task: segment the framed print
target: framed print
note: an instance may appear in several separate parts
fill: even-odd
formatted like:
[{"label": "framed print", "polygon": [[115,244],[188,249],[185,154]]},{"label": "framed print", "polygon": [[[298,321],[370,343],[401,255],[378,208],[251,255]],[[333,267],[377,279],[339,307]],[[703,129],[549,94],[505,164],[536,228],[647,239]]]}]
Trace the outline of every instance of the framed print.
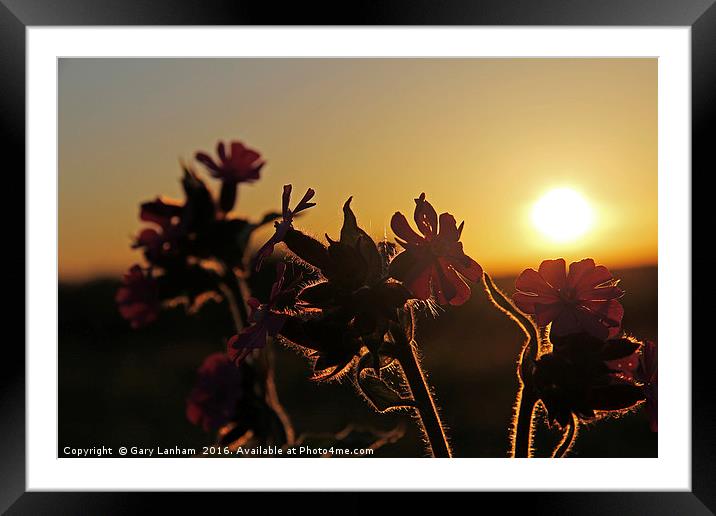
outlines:
[{"label": "framed print", "polygon": [[692,222],[692,170],[713,168],[708,133],[715,103],[716,8],[708,2],[669,3],[657,10],[643,3],[563,6],[547,1],[531,13],[512,3],[421,5],[384,4],[350,18],[328,9],[276,13],[250,6],[174,6],[69,2],[66,9],[40,3],[2,3],[4,153],[24,174],[25,350],[15,345],[5,359],[3,509],[12,514],[56,512],[79,505],[101,512],[136,512],[157,492],[335,491],[336,503],[360,511],[360,491],[523,493],[510,501],[541,512],[602,513],[610,508],[645,514],[712,514],[715,506],[709,347],[692,337],[692,306],[692,269]]}]

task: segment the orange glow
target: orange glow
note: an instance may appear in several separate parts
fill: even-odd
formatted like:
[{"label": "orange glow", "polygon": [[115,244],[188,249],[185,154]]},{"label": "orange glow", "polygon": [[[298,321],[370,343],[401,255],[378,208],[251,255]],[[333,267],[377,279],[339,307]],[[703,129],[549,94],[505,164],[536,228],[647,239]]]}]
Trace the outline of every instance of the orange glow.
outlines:
[{"label": "orange glow", "polygon": [[[318,204],[296,224],[313,235],[338,235],[344,201],[353,194],[353,208],[362,225],[377,238],[393,237],[389,224],[393,212],[413,213],[413,199],[423,192],[439,212],[448,211],[465,224],[462,240],[466,251],[493,275],[514,274],[547,258],[563,257],[569,262],[589,256],[612,269],[657,263],[657,61],[653,59],[236,59],[158,60],[154,59],[61,59],[59,69],[59,272],[61,280],[79,280],[101,275],[118,276],[142,256],[128,247],[139,227],[138,204],[160,194],[180,199],[178,158],[190,162],[196,149],[212,151],[217,140],[241,139],[261,152],[267,161],[260,182],[239,188],[238,212],[259,219],[265,211],[280,209],[281,185],[291,182],[297,192],[313,186]],[[585,198],[593,221],[577,238],[551,238],[535,227],[533,210],[539,199],[555,188],[568,188]],[[558,234],[559,207],[542,212]],[[268,229],[256,233],[256,244],[270,233]]]}]

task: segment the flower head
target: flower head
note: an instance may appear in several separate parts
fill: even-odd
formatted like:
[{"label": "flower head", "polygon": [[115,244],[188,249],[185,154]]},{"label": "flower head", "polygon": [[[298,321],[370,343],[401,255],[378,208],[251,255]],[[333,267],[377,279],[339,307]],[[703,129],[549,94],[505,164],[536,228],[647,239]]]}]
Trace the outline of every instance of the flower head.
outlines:
[{"label": "flower head", "polygon": [[237,368],[224,353],[214,353],[206,358],[198,371],[197,383],[187,398],[186,411],[187,417],[192,424],[200,426],[207,432],[214,432],[235,419],[238,405],[245,394],[244,389],[244,378],[241,370]]},{"label": "flower head", "polygon": [[398,243],[406,250],[394,258],[390,266],[390,272],[393,277],[403,281],[416,298],[425,300],[434,294],[439,304],[461,305],[469,299],[471,292],[463,277],[473,281],[480,279],[483,271],[480,265],[464,253],[460,239],[464,222],[458,227],[454,217],[448,213],[442,213],[439,217],[431,204],[426,201],[424,192],[415,200],[416,204],[414,219],[420,234],[416,233],[410,226],[405,216],[397,211],[391,219],[391,226],[398,239]]},{"label": "flower head", "polygon": [[259,179],[261,170],[265,163],[258,152],[245,146],[242,142],[232,141],[228,153],[223,142],[218,142],[217,147],[218,162],[203,152],[196,153],[196,159],[208,169],[212,176],[223,181],[221,193],[220,204],[224,212],[230,211],[235,205],[237,185],[241,183],[253,182]]},{"label": "flower head", "polygon": [[174,201],[157,198],[155,200],[143,203],[140,207],[140,220],[151,223],[155,226],[141,230],[133,246],[135,248],[143,248],[146,259],[153,264],[160,264],[178,255],[183,231],[181,224],[181,219],[184,209],[182,205]]},{"label": "flower head", "polygon": [[410,295],[404,285],[386,276],[388,250],[382,245],[383,251],[364,230],[359,227],[349,198],[343,206],[344,219],[339,238],[334,240],[327,236],[328,246],[297,230],[287,231],[284,241],[291,252],[320,273],[321,280],[301,290],[298,295],[298,307],[307,318],[290,317],[279,332],[282,337],[306,350],[315,361],[314,368],[320,378],[333,377],[347,370],[365,346],[376,356],[392,321],[396,321]]},{"label": "flower head", "polygon": [[156,320],[160,309],[160,303],[158,291],[158,285],[155,279],[151,276],[151,272],[146,273],[139,265],[134,265],[124,276],[122,285],[117,292],[115,298],[120,313],[123,318],[130,322],[131,327],[135,329],[142,327]]},{"label": "flower head", "polygon": [[284,240],[289,231],[293,228],[292,224],[295,216],[302,211],[315,206],[315,203],[309,201],[314,197],[315,193],[314,189],[309,188],[302,198],[292,211],[289,207],[292,189],[292,185],[288,184],[283,186],[281,220],[274,221],[275,231],[274,235],[259,249],[256,258],[256,270],[260,269],[264,259],[272,254],[276,245]]},{"label": "flower head", "polygon": [[216,207],[209,191],[204,183],[190,169],[185,169],[181,183],[185,194],[185,202],[182,204],[176,201],[159,198],[140,204],[140,219],[153,225],[142,230],[133,245],[134,248],[142,248],[146,258],[150,263],[164,268],[173,267],[184,263],[197,237],[209,232],[208,230],[216,221]]},{"label": "flower head", "polygon": [[195,158],[208,168],[213,176],[222,180],[237,183],[254,181],[259,179],[261,169],[265,163],[261,158],[261,153],[247,147],[241,141],[232,141],[230,144],[230,151],[227,153],[224,142],[219,141],[217,145],[218,162],[213,159],[203,152],[197,152]]},{"label": "flower head", "polygon": [[249,320],[251,324],[229,340],[227,344],[227,350],[230,358],[235,364],[239,363],[255,349],[263,348],[266,344],[268,337],[275,337],[284,325],[288,315],[280,310],[280,307],[296,297],[297,285],[300,281],[300,277],[287,286],[284,285],[286,267],[285,263],[281,262],[277,265],[277,278],[272,287],[268,303],[261,304],[259,300],[253,297],[248,300],[250,311]]},{"label": "flower head", "polygon": [[657,346],[654,341],[647,340],[642,345],[640,349],[634,353],[621,359],[608,362],[608,366],[622,375],[627,378],[642,384],[646,400],[646,409],[649,420],[650,427],[653,432],[658,432],[658,365]]},{"label": "flower head", "polygon": [[583,420],[595,419],[597,412],[623,410],[633,406],[645,398],[643,389],[632,380],[616,373],[609,365],[611,361],[622,359],[634,353],[639,346],[638,342],[624,338],[604,341],[586,333],[579,333],[566,336],[553,338],[553,350],[539,358],[534,365],[533,376],[533,385],[547,410],[549,421],[563,427],[569,423],[573,414]]},{"label": "flower head", "polygon": [[593,259],[586,259],[570,264],[567,274],[565,260],[561,259],[543,261],[538,270],[528,269],[522,272],[516,281],[517,291],[512,298],[517,307],[524,312],[535,316],[537,324],[544,327],[551,323],[551,335],[560,336],[582,332],[586,332],[602,340],[619,335],[624,310],[618,300],[624,293],[605,266],[595,266]]}]

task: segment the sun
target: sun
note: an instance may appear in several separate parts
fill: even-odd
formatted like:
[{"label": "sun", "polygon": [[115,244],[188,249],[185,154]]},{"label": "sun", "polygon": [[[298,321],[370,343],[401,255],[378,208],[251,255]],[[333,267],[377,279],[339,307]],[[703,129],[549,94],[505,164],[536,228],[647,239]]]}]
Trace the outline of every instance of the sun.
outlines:
[{"label": "sun", "polygon": [[567,187],[551,189],[546,193],[534,204],[531,214],[531,218],[534,225],[539,231],[549,238],[557,242],[568,242],[576,240],[587,232],[592,226],[594,219],[594,212],[589,202],[579,192]]}]

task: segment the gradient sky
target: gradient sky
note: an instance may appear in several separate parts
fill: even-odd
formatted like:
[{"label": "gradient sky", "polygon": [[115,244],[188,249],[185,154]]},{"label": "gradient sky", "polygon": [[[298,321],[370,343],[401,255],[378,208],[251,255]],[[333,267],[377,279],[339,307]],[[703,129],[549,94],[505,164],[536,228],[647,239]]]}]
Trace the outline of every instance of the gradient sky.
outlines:
[{"label": "gradient sky", "polygon": [[[342,204],[350,194],[360,223],[376,237],[393,236],[388,223],[395,210],[412,217],[414,198],[424,191],[439,212],[448,211],[466,223],[462,238],[466,252],[494,274],[513,274],[546,258],[577,259],[590,256],[613,269],[657,263],[657,60],[644,59],[61,59],[59,68],[59,279],[80,280],[100,275],[118,275],[142,256],[128,247],[139,228],[138,203],[160,195],[181,199],[179,158],[190,161],[197,149],[213,151],[217,140],[240,139],[261,152],[267,161],[261,181],[241,188],[236,212],[258,218],[263,212],[280,208],[281,185],[291,182],[298,194],[313,186],[317,203],[296,225],[314,235],[338,235]],[[529,211],[542,194],[555,187],[572,187],[589,200],[596,214],[593,229],[573,242],[555,244],[533,227]]]}]

